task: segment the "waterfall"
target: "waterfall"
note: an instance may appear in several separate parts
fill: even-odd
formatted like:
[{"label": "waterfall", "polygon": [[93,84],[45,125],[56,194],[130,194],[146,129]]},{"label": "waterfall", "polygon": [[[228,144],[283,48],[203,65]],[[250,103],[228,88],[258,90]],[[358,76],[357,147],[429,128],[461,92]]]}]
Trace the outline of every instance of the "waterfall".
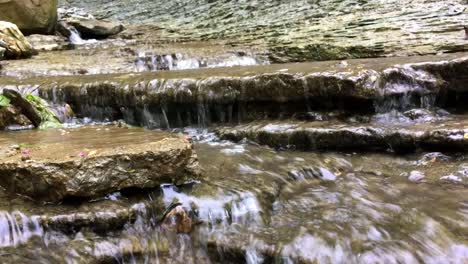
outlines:
[{"label": "waterfall", "polygon": [[70,33],[69,40],[72,44],[79,45],[90,44],[98,42],[96,41],[98,40],[92,39],[86,40],[82,39],[80,34],[76,28],[72,26],[70,26]]},{"label": "waterfall", "polygon": [[18,211],[14,211],[13,213],[2,211],[0,214],[0,247],[17,246],[17,245],[26,243],[31,237],[36,236],[43,236],[43,229],[39,223],[38,217],[28,217],[22,213]]}]

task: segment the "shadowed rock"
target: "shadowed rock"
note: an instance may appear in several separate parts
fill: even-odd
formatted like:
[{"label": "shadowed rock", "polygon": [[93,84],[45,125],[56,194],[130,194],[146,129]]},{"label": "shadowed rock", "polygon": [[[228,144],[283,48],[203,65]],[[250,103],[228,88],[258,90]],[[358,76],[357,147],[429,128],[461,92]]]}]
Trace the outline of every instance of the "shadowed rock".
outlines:
[{"label": "shadowed rock", "polygon": [[4,89],[3,91],[3,95],[8,98],[10,99],[12,105],[16,107],[20,112],[30,120],[35,127],[39,127],[42,121],[42,118],[40,114],[30,102],[24,98],[23,98],[21,94],[16,91],[9,89]]}]

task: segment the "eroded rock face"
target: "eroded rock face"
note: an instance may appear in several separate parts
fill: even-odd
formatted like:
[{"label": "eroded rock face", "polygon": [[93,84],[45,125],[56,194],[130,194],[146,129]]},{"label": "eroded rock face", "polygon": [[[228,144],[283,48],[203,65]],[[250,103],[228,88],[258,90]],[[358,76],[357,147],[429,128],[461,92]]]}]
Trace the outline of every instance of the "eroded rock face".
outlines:
[{"label": "eroded rock face", "polygon": [[57,19],[57,0],[2,0],[0,3],[0,20],[8,21],[16,24],[24,34],[32,34],[36,33],[41,34],[50,34],[54,32],[55,26]]},{"label": "eroded rock face", "polygon": [[0,48],[6,49],[3,53],[5,58],[19,58],[30,57],[33,53],[33,49],[31,45],[27,40],[22,33],[15,24],[8,22],[0,21]]},{"label": "eroded rock face", "polygon": [[[42,131],[37,133],[37,138],[22,138],[18,135],[9,142],[26,143],[33,144],[28,148],[10,152],[3,155],[0,162],[0,184],[9,191],[25,195],[41,201],[57,202],[66,197],[84,197],[89,198],[101,196],[111,192],[129,188],[151,188],[165,182],[182,183],[199,177],[198,162],[192,146],[185,138],[160,132],[146,132],[142,130],[126,130],[122,128],[102,128],[105,132],[98,132],[92,128],[69,131]],[[56,141],[63,136],[64,141]]]}]

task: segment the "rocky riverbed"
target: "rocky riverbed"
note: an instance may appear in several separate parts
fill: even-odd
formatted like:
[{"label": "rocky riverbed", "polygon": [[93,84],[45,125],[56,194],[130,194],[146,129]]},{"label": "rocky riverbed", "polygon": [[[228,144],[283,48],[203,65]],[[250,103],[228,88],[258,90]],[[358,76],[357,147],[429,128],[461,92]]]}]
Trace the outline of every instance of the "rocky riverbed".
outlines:
[{"label": "rocky riverbed", "polygon": [[0,3],[0,29],[0,263],[300,263],[464,263],[468,261],[468,203],[467,198],[468,170],[468,57],[465,24],[468,10],[464,1],[354,1],[166,1],[132,0],[126,1],[24,0],[26,4],[8,0]]}]

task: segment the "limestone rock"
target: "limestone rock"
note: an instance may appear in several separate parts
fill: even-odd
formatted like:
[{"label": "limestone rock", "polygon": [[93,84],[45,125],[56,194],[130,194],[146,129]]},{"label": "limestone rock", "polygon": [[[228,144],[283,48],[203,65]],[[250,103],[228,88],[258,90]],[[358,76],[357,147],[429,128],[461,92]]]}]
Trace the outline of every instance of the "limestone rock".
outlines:
[{"label": "limestone rock", "polygon": [[8,58],[16,58],[29,57],[33,54],[33,50],[31,45],[24,36],[15,24],[8,22],[0,21],[0,48],[5,49],[4,56]]},{"label": "limestone rock", "polygon": [[57,19],[57,0],[0,0],[0,20],[8,21],[17,24],[23,33],[28,34],[40,33],[43,34],[50,34],[54,32],[55,26]]},{"label": "limestone rock", "polygon": [[[172,183],[181,183],[198,178],[199,174],[198,161],[192,146],[184,137],[156,131],[146,131],[141,129],[108,128],[97,131],[95,127],[76,129],[70,131],[60,130],[43,130],[34,134],[37,138],[22,138],[22,135],[14,135],[13,142],[5,143],[10,145],[15,142],[34,144],[40,140],[40,144],[31,146],[28,150],[20,151],[14,155],[8,155],[0,156],[0,185],[11,192],[17,193],[31,197],[38,201],[57,202],[67,197],[95,198],[113,192],[129,188],[154,188],[165,182]],[[66,140],[56,140],[61,138],[66,138]]]},{"label": "limestone rock", "polygon": [[67,21],[67,22],[78,30],[83,38],[88,39],[100,39],[105,38],[109,36],[117,34],[124,30],[124,28],[121,24],[108,21],[91,19],[75,19]]}]

